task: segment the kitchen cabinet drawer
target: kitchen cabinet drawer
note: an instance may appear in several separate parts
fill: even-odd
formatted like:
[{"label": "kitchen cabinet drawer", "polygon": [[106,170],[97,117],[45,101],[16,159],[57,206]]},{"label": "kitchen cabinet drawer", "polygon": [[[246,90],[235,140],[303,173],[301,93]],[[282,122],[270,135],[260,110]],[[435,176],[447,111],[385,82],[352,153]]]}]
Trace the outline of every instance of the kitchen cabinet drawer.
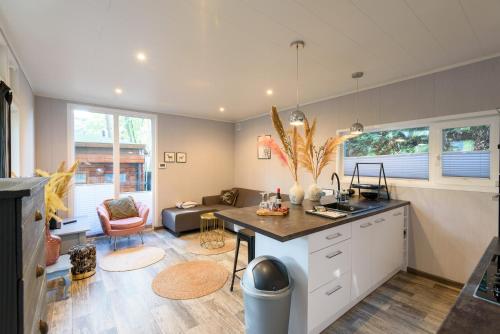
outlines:
[{"label": "kitchen cabinet drawer", "polygon": [[339,279],[322,286],[313,292],[309,294],[308,319],[308,328],[314,328],[334,315],[344,307],[348,305],[350,301],[350,272],[346,272]]},{"label": "kitchen cabinet drawer", "polygon": [[349,239],[310,254],[309,267],[309,291],[313,291],[320,286],[330,281],[338,279],[343,274],[350,270],[351,266],[351,240]]},{"label": "kitchen cabinet drawer", "polygon": [[351,223],[347,223],[336,227],[315,233],[309,236],[309,252],[311,253],[340,242],[350,238],[351,236]]}]

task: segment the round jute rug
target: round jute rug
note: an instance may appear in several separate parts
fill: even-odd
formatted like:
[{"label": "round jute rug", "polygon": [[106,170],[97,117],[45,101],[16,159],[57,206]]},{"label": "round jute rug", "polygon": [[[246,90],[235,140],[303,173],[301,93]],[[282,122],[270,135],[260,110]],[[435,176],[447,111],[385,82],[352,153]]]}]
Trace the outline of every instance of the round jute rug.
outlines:
[{"label": "round jute rug", "polygon": [[225,242],[223,247],[211,249],[204,248],[200,244],[199,238],[194,239],[190,239],[186,240],[185,249],[189,252],[199,255],[215,255],[233,251],[235,248],[236,241],[232,238],[225,238]]},{"label": "round jute rug", "polygon": [[100,268],[106,271],[119,272],[140,269],[151,265],[163,259],[165,255],[165,251],[163,249],[156,247],[145,247],[142,246],[138,247],[134,247],[115,251],[103,257],[99,262]]},{"label": "round jute rug", "polygon": [[158,274],[154,279],[152,285],[153,291],[161,297],[178,300],[192,299],[201,297],[212,293],[218,290],[224,286],[227,280],[229,273],[223,266],[213,261],[191,261],[180,263],[167,268]]}]

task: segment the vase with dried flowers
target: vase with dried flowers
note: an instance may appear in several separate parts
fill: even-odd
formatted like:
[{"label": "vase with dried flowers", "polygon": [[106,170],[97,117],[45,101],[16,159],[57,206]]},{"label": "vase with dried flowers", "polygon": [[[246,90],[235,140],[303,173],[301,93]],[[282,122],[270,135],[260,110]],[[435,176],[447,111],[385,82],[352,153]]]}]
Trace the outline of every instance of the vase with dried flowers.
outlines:
[{"label": "vase with dried flowers", "polygon": [[298,142],[298,153],[299,164],[305,168],[312,176],[313,182],[308,189],[308,196],[311,201],[319,201],[321,196],[321,189],[317,184],[318,178],[325,167],[331,162],[337,151],[339,145],[343,143],[347,139],[351,137],[349,135],[330,137],[320,146],[314,145],[314,137],[316,130],[316,119],[313,120],[312,125],[310,125],[306,117],[304,123],[304,138],[299,133]]},{"label": "vase with dried flowers", "polygon": [[289,191],[290,203],[300,205],[304,198],[304,191],[298,180],[298,169],[299,165],[298,150],[298,141],[300,135],[296,127],[286,130],[284,128],[278,113],[277,109],[274,105],[272,108],[271,114],[273,125],[281,142],[282,147],[271,138],[266,138],[259,144],[270,148],[273,153],[277,156],[282,164],[288,168],[295,183]]},{"label": "vase with dried flowers", "polygon": [[46,226],[45,230],[46,240],[46,265],[48,266],[56,263],[59,257],[61,242],[60,237],[51,234],[49,228],[49,222],[53,219],[59,222],[63,220],[57,215],[58,211],[66,211],[68,210],[64,203],[64,199],[67,195],[72,177],[77,169],[79,164],[78,160],[65,172],[65,163],[63,160],[60,164],[56,172],[51,174],[48,173],[39,169],[35,171],[38,176],[46,177],[49,179],[44,189],[45,197],[45,222]]}]

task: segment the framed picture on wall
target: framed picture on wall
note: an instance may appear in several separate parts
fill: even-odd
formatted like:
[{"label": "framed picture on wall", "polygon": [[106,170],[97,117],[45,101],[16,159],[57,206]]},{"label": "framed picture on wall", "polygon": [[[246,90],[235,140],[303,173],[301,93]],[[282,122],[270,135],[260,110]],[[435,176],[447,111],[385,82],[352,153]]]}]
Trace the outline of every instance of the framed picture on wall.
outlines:
[{"label": "framed picture on wall", "polygon": [[164,162],[169,163],[175,163],[176,159],[175,156],[176,158],[175,152],[164,152]]},{"label": "framed picture on wall", "polygon": [[186,163],[187,161],[187,153],[183,152],[177,152],[176,155],[176,162],[179,163]]},{"label": "framed picture on wall", "polygon": [[267,140],[271,139],[271,135],[262,135],[257,137],[257,158],[260,159],[271,159],[271,149],[268,147],[263,145],[263,143],[267,138]]}]

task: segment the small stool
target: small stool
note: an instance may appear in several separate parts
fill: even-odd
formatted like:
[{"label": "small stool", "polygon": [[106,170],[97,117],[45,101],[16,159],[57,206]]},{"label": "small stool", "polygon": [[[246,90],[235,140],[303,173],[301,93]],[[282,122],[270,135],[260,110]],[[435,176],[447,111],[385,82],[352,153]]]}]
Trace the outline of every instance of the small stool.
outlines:
[{"label": "small stool", "polygon": [[245,268],[236,269],[238,259],[240,243],[241,240],[246,241],[248,245],[248,264],[255,258],[255,234],[252,230],[246,229],[240,229],[237,233],[237,240],[235,252],[235,256],[233,268],[232,279],[230,289],[230,291],[233,291],[235,277],[241,278],[235,274],[240,271],[247,269]]},{"label": "small stool", "polygon": [[205,248],[210,249],[214,249],[223,247],[225,243],[225,237],[224,222],[216,217],[213,212],[205,213],[200,215],[201,220],[200,223],[200,245]]},{"label": "small stool", "polygon": [[72,266],[70,262],[70,255],[65,254],[65,255],[60,256],[56,263],[50,266],[46,266],[46,271],[47,283],[54,280],[58,279],[62,279],[64,283],[64,288],[63,299],[66,299],[68,296],[67,292],[71,282],[69,275],[70,275],[70,270]]},{"label": "small stool", "polygon": [[71,270],[73,280],[79,280],[87,278],[95,274],[96,264],[96,249],[94,244],[88,243],[86,244],[78,245],[71,247],[69,251],[70,255],[71,263],[73,266]]}]

